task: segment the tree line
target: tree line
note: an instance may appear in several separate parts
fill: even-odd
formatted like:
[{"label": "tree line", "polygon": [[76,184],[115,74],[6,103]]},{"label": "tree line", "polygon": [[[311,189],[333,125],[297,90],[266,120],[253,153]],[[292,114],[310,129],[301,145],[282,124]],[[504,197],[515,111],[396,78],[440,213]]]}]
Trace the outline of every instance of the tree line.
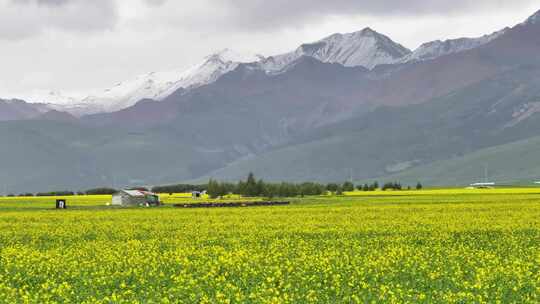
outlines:
[{"label": "tree line", "polygon": [[[231,194],[235,194],[247,197],[291,197],[315,195],[321,195],[329,192],[337,195],[341,195],[345,192],[359,191],[394,190],[396,191],[403,190],[403,186],[399,182],[387,183],[380,187],[378,181],[371,184],[355,185],[351,182],[346,182],[342,184],[336,183],[323,184],[314,182],[296,183],[280,182],[282,183],[270,183],[266,182],[262,179],[256,179],[253,173],[250,173],[246,180],[242,180],[237,183],[225,182],[219,182],[211,178],[207,185],[207,193],[212,198],[216,198]],[[416,186],[416,190],[421,190],[423,187],[420,181]],[[411,190],[410,186],[406,189]]]},{"label": "tree line", "polygon": [[151,191],[155,193],[186,193],[190,192],[197,191],[201,192],[207,189],[207,185],[202,185],[182,184],[177,184],[179,185],[175,185],[157,186],[152,188]]},{"label": "tree line", "polygon": [[[140,190],[151,191],[155,193],[184,193],[196,191],[206,191],[209,196],[213,198],[222,197],[229,194],[233,194],[248,197],[287,197],[310,196],[322,195],[329,192],[341,196],[343,192],[362,191],[392,190],[397,191],[405,189],[400,182],[392,182],[386,183],[381,186],[376,182],[356,185],[350,181],[342,183],[330,183],[326,184],[314,182],[294,183],[286,182],[274,183],[266,182],[262,179],[257,179],[252,172],[247,178],[236,183],[230,182],[222,182],[212,179],[206,184],[182,184],[161,186],[157,186],[150,189],[144,187],[130,188],[130,190]],[[111,195],[119,191],[117,189],[105,187],[101,187],[78,192],[70,191],[61,191],[33,193],[9,194],[8,197],[23,196],[29,197],[34,196],[42,197],[49,196],[101,195]],[[419,182],[414,189],[418,190],[423,189],[423,185]],[[410,191],[413,188],[409,186],[405,188]]]},{"label": "tree line", "polygon": [[86,191],[53,191],[49,192],[27,193],[22,193],[17,195],[13,194],[8,194],[7,197],[17,197],[15,196],[24,197],[34,197],[32,196],[40,197],[63,196],[91,195],[111,195],[119,191],[115,189],[111,188],[96,188],[94,189],[90,189]]}]

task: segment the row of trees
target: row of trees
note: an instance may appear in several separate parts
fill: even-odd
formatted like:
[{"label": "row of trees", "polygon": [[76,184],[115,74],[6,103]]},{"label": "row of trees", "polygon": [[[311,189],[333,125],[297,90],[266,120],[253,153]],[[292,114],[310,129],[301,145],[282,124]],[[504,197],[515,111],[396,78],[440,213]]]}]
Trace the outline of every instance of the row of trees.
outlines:
[{"label": "row of trees", "polygon": [[15,194],[8,194],[7,197],[31,197],[35,196],[38,197],[59,196],[72,196],[79,195],[83,195],[87,194],[83,192],[63,191],[58,191],[54,192],[48,192],[30,193],[22,193],[17,195]]},{"label": "row of trees", "polygon": [[199,185],[183,184],[179,184],[177,185],[157,186],[152,188],[151,191],[155,193],[186,193],[194,191],[203,191],[207,189],[207,185]]},{"label": "row of trees", "polygon": [[[236,194],[248,197],[291,197],[311,195],[321,195],[329,192],[340,195],[344,192],[351,192],[356,189],[360,191],[375,191],[379,189],[384,191],[389,190],[402,190],[403,186],[399,182],[387,183],[381,188],[378,182],[356,186],[351,182],[346,182],[342,184],[333,183],[325,184],[312,182],[300,183],[289,183],[285,182],[279,183],[269,183],[265,182],[261,179],[256,179],[253,173],[250,173],[246,180],[242,180],[237,183],[221,182],[211,179],[207,185],[207,192],[210,197],[215,198],[224,196],[230,194]],[[420,191],[423,187],[419,182],[415,188]]]},{"label": "row of trees", "polygon": [[208,184],[207,192],[210,197],[213,198],[221,197],[230,194],[236,194],[247,197],[266,197],[270,198],[275,197],[291,197],[311,195],[323,195],[327,190],[326,186],[322,184],[312,182],[300,183],[289,183],[285,182],[279,183],[270,183],[264,182],[262,179],[256,180],[251,173],[247,180],[236,183],[220,182],[211,179]]},{"label": "row of trees", "polygon": [[[313,182],[297,183],[290,183],[286,182],[276,183],[270,183],[266,182],[261,179],[256,179],[253,173],[250,173],[246,180],[242,180],[237,183],[225,182],[219,182],[212,179],[206,184],[199,185],[183,184],[152,187],[151,191],[157,193],[183,193],[195,191],[202,191],[206,190],[209,195],[214,198],[221,197],[230,194],[235,194],[250,197],[290,197],[314,195],[321,195],[329,192],[340,195],[344,192],[351,192],[355,190],[361,191],[392,190],[403,190],[404,187],[398,182],[386,183],[380,188],[378,181],[370,184],[355,185],[351,182],[346,182],[342,184],[334,183],[325,184]],[[35,194],[35,196],[62,196],[87,195],[110,195],[116,193],[116,188],[94,188],[83,192],[62,191],[52,192],[43,192]],[[415,188],[420,191],[424,186],[419,182]],[[34,196],[32,193],[25,193],[18,196]],[[132,189],[144,190],[148,191],[150,189],[144,188],[134,188]],[[11,194],[7,196],[15,196],[17,195]]]},{"label": "row of trees", "polygon": [[18,195],[13,194],[9,194],[8,197],[13,197],[17,196],[22,197],[30,197],[34,196],[39,197],[61,196],[65,196],[88,195],[110,195],[116,193],[117,191],[116,189],[108,188],[97,188],[84,191],[77,191],[79,192],[71,191],[56,191],[50,192],[28,193],[22,193]]}]

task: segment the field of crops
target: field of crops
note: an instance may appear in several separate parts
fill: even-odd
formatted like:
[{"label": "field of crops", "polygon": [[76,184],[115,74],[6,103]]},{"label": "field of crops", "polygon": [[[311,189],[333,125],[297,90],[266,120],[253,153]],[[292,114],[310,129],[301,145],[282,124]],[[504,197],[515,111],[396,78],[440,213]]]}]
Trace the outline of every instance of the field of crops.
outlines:
[{"label": "field of crops", "polygon": [[123,209],[107,207],[110,197],[76,197],[68,199],[69,210],[52,210],[53,198],[0,198],[0,303],[38,303],[59,302],[82,303],[132,303],[367,303],[376,302],[405,303],[540,303],[540,191],[522,190],[473,191],[437,190],[406,193],[359,193],[343,197],[314,197],[292,200],[291,206],[212,209],[177,209],[172,207]]}]

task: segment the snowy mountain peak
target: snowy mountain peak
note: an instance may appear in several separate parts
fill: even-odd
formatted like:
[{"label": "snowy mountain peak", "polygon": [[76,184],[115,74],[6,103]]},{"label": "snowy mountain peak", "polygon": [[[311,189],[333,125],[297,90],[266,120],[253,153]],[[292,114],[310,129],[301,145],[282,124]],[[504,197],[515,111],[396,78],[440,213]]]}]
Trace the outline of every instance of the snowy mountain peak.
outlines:
[{"label": "snowy mountain peak", "polygon": [[369,27],[367,27],[356,33],[352,33],[352,35],[357,35],[370,36],[385,36],[377,32]]},{"label": "snowy mountain peak", "polygon": [[248,63],[255,62],[260,60],[260,56],[256,55],[241,53],[227,48],[210,55],[205,58],[205,61],[219,61],[223,63],[231,62],[242,63]]},{"label": "snowy mountain peak", "polygon": [[371,69],[378,65],[385,64],[391,64],[410,53],[411,51],[382,34],[378,33],[370,28],[366,28],[360,31],[344,34],[337,33],[315,42],[303,44],[295,51],[281,55],[269,57],[261,61],[262,68],[270,72],[278,72],[284,70],[291,64],[303,56],[309,56],[326,63],[338,63],[350,67],[360,66]]},{"label": "snowy mountain peak", "polygon": [[151,99],[159,101],[164,99],[180,89],[193,89],[213,82],[223,75],[233,70],[242,62],[253,62],[258,60],[258,57],[254,55],[248,55],[233,51],[229,49],[225,49],[207,56],[201,63],[186,70],[174,70],[166,72],[154,72],[139,76],[133,80],[120,83],[93,96],[88,97],[84,99],[85,103],[96,105],[102,105],[103,111],[108,112],[117,111],[131,106],[143,99]]},{"label": "snowy mountain peak", "polygon": [[374,30],[369,27],[367,27],[363,29],[362,30],[350,33],[336,33],[329,36],[320,40],[321,41],[330,41],[338,39],[359,39],[364,37],[383,36],[385,35],[380,34]]},{"label": "snowy mountain peak", "polygon": [[[344,34],[336,34],[321,40],[321,42],[326,42],[328,47],[334,49],[335,55],[334,59],[346,66],[363,66],[370,69],[379,64],[386,64],[391,63],[396,59],[398,59],[410,53],[411,51],[399,44],[393,41],[388,37],[368,27],[360,31]],[[371,63],[369,59],[373,60]]]}]

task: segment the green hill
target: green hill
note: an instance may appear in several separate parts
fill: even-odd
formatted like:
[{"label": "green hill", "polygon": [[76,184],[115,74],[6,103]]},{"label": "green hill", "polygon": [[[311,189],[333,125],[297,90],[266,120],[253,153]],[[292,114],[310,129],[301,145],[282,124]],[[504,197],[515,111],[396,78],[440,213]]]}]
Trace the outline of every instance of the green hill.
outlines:
[{"label": "green hill", "polygon": [[397,174],[385,176],[381,179],[388,180],[399,180],[406,184],[416,184],[417,181],[421,181],[427,185],[432,186],[448,186],[452,185],[461,186],[483,181],[485,176],[485,168],[488,168],[488,178],[490,182],[495,182],[498,184],[517,184],[530,185],[540,180],[540,137],[535,137],[529,139],[494,147],[483,149],[466,155],[461,157],[440,161],[427,165],[408,170]]}]

